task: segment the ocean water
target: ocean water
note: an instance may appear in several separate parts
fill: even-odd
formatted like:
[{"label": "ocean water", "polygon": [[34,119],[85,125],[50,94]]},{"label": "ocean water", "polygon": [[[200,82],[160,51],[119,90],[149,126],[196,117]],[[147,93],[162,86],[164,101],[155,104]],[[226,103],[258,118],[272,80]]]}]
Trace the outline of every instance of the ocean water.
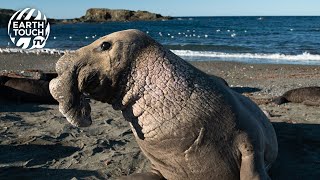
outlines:
[{"label": "ocean water", "polygon": [[[113,22],[90,24],[85,23],[81,24],[68,24],[52,25],[50,35],[45,48],[65,50],[73,50],[88,44],[103,36],[116,31],[135,28],[145,32],[178,55],[187,60],[198,61],[232,61],[256,63],[264,63],[305,64],[316,64],[320,65],[320,17],[181,17],[173,20],[165,21],[131,22]],[[10,43],[6,27],[0,30],[0,47],[5,48],[12,48],[15,46]]]}]

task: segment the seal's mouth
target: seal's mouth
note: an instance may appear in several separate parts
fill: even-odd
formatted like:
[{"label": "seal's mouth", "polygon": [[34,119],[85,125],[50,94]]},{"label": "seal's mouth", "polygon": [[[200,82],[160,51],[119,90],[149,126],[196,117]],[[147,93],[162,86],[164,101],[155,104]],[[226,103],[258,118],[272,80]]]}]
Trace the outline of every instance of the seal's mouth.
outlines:
[{"label": "seal's mouth", "polygon": [[76,76],[75,71],[68,71],[70,72],[65,72],[56,78],[50,81],[49,88],[52,95],[59,103],[59,110],[73,126],[84,127],[91,125],[92,122],[90,112],[91,114],[91,108],[88,100],[83,93],[80,92],[78,88],[78,82]]},{"label": "seal's mouth", "polygon": [[105,103],[110,103],[111,101],[111,95],[109,90],[112,82],[107,78],[105,78],[101,80],[96,77],[95,78],[91,78],[91,79],[84,83],[85,85],[84,89],[80,92],[83,92],[84,95],[86,95],[92,99]]},{"label": "seal's mouth", "polygon": [[59,110],[66,118],[68,122],[75,126],[80,127],[87,127],[91,125],[92,124],[91,113],[91,108],[88,100],[85,96],[81,96],[80,99],[80,103],[78,107],[76,108],[72,108],[68,111],[66,112],[65,113],[62,105],[61,107],[59,103]]}]

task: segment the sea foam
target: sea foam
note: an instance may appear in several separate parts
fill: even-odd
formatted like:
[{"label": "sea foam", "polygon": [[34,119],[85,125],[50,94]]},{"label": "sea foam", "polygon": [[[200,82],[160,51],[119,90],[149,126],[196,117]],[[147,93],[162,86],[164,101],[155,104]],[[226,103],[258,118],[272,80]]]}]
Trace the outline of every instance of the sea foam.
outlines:
[{"label": "sea foam", "polygon": [[293,55],[289,55],[276,53],[272,54],[256,53],[228,53],[208,51],[201,51],[181,50],[170,50],[177,55],[185,58],[188,60],[215,60],[213,59],[228,61],[248,62],[259,63],[283,63],[306,64],[320,64],[320,55],[311,54],[307,52],[301,53],[303,54]]},{"label": "sea foam", "polygon": [[[243,62],[256,63],[280,63],[287,64],[307,64],[320,65],[320,55],[312,54],[305,52],[301,54],[295,55],[289,55],[277,53],[272,54],[254,53],[228,53],[209,51],[203,51],[181,50],[170,50],[175,54],[187,60],[200,61],[212,61],[216,60],[227,61]],[[0,53],[10,53],[33,54],[51,54],[62,55],[66,53],[73,53],[76,51],[65,49],[67,50],[45,48],[43,49],[39,49],[25,50],[18,48],[0,48]]]},{"label": "sea foam", "polygon": [[62,55],[66,53],[72,53],[75,51],[73,50],[67,50],[53,49],[49,48],[37,49],[27,50],[29,49],[13,48],[0,48],[0,53],[13,53],[30,54],[50,54],[55,55],[53,54]]}]

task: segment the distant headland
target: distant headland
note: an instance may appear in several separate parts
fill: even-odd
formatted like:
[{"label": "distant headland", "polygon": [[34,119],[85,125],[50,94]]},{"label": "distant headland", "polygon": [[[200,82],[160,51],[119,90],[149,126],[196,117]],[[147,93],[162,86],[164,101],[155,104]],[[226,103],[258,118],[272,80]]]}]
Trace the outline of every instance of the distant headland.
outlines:
[{"label": "distant headland", "polygon": [[153,13],[146,11],[135,11],[119,9],[114,10],[110,9],[100,8],[91,8],[87,10],[85,15],[79,18],[72,19],[68,20],[63,20],[63,22],[70,22],[70,21],[74,23],[81,22],[101,22],[116,21],[120,22],[133,21],[150,21],[163,20],[167,20],[172,19],[171,17],[167,16],[163,16],[159,14]]},{"label": "distant headland", "polygon": [[[146,11],[136,11],[120,9],[115,9],[115,10],[103,8],[91,8],[87,10],[85,15],[78,18],[70,19],[56,19],[48,18],[49,22],[52,24],[59,24],[80,23],[87,22],[91,23],[104,22],[118,22],[139,21],[150,21],[169,20],[173,18],[169,16],[163,16],[159,14],[153,13]],[[7,9],[0,9],[0,27],[4,27],[8,25],[7,24],[12,15],[16,12],[15,10]]]},{"label": "distant headland", "polygon": [[12,15],[16,12],[15,10],[7,9],[0,9],[0,29],[1,27],[5,27],[7,26],[10,19]]}]

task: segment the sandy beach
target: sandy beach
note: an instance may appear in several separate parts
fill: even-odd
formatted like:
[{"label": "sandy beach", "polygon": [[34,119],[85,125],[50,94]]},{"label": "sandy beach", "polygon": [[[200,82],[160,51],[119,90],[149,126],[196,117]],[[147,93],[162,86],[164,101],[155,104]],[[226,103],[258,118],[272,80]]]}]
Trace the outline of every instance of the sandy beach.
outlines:
[{"label": "sandy beach", "polygon": [[[122,116],[120,111],[114,111],[110,105],[91,100],[93,124],[86,128],[77,128],[70,125],[58,110],[58,105],[13,103],[0,100],[0,179],[114,179],[119,176],[148,170],[149,164],[136,143],[128,124]],[[320,86],[320,66],[267,64],[249,64],[230,62],[217,62],[191,62],[192,65],[209,74],[223,77],[232,89],[249,97],[257,103],[261,109],[269,113],[278,138],[279,148],[279,154],[276,162],[272,167],[269,173],[272,179],[320,179],[320,116],[319,107],[309,106],[301,104],[290,103],[278,106],[270,102],[270,99],[280,95],[288,90],[300,87],[313,86]],[[59,57],[58,55],[14,54],[2,53],[0,57],[0,72],[4,73],[13,72],[20,72],[27,69],[40,69],[46,72],[53,72],[55,63]]]}]

